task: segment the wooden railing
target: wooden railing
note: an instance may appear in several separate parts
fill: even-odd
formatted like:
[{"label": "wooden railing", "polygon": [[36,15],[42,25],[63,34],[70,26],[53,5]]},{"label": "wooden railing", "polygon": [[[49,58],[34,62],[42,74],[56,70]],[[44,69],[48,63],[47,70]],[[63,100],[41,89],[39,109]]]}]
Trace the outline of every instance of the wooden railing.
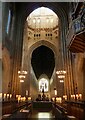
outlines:
[{"label": "wooden railing", "polygon": [[67,110],[67,114],[70,115],[74,116],[79,120],[84,120],[85,118],[85,102],[77,102],[67,101],[60,106],[62,106]]},{"label": "wooden railing", "polygon": [[54,115],[56,119],[65,120],[67,120],[67,110],[63,107],[57,104],[54,104],[53,102],[52,107],[53,115]]},{"label": "wooden railing", "polygon": [[[12,114],[14,112],[24,107],[24,106],[26,106],[27,104],[26,102],[20,102],[18,103],[18,101],[4,101],[4,102],[2,102],[2,115],[4,115],[4,114]],[[28,103],[28,104],[30,104]]]},{"label": "wooden railing", "polygon": [[67,35],[67,45],[68,47],[75,36],[76,35],[82,32],[85,28],[82,22],[81,21],[81,16],[78,17],[71,22],[73,23],[70,23],[69,29]]}]

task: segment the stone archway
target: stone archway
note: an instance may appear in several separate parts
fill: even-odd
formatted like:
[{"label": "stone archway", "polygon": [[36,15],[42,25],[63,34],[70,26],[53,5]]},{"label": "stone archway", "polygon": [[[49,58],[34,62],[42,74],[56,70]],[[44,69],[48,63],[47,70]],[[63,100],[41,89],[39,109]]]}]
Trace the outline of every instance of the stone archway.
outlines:
[{"label": "stone archway", "polygon": [[31,59],[33,51],[37,48],[43,45],[49,48],[53,51],[55,59],[55,66],[57,66],[57,61],[56,63],[57,59],[57,51],[56,46],[55,46],[51,43],[47,41],[43,40],[41,40],[37,42],[30,46],[32,47],[29,48],[30,62],[31,65]]},{"label": "stone archway", "polygon": [[32,53],[31,65],[35,74],[37,78],[38,79],[41,75],[42,74],[46,74],[48,77],[50,79],[53,73],[55,66],[55,59],[53,51],[49,48],[44,45],[40,45],[42,46],[36,48]]},{"label": "stone archway", "polygon": [[[43,5],[40,4],[42,3],[33,3],[29,5],[27,5],[29,6],[25,8],[25,7],[21,9],[23,9],[22,14],[24,15],[21,16],[21,20],[24,22],[25,22],[27,18],[30,14],[32,12],[35,10],[33,7],[33,6],[37,6],[34,8],[38,9],[37,8],[41,7],[41,6],[49,8],[53,7],[52,8],[54,9],[52,9],[54,13],[55,11],[55,14],[57,14],[59,18],[60,22],[59,21],[60,27],[60,31],[61,31],[60,35],[61,49],[60,47],[59,51],[62,51],[61,59],[63,62],[62,61],[63,66],[62,64],[60,68],[62,69],[66,65],[65,61],[66,63],[66,53],[64,57],[64,53],[66,52],[66,37],[65,37],[68,25],[66,11],[65,13],[65,8],[59,3],[56,2],[56,4],[52,3],[52,4],[47,3],[49,4],[45,3],[43,3]],[[24,21],[23,21],[23,17],[22,16],[24,16]],[[41,45],[43,41],[42,39],[41,43]],[[28,9],[29,7],[29,12],[28,13]],[[38,4],[38,6],[36,5]],[[57,10],[56,8],[57,6]],[[31,58],[31,55],[30,56]]]},{"label": "stone archway", "polygon": [[[43,6],[49,8],[51,8],[53,5],[53,10],[58,16],[60,20],[60,24],[61,28],[60,26],[61,31],[60,36],[60,40],[62,43],[62,48],[60,49],[64,50],[62,53],[63,56],[63,52],[64,54],[66,47],[65,49],[66,45],[65,47],[66,43],[66,38],[65,37],[68,24],[67,21],[67,17],[65,12],[63,8],[64,7],[59,7],[63,5],[60,5],[60,2],[58,6],[58,3],[56,3],[56,5],[52,3],[52,4],[47,3],[43,3]],[[34,42],[36,43],[30,45],[27,56],[26,60],[27,58],[28,62],[29,63],[25,63],[25,68],[24,66],[25,70],[27,65],[29,69],[30,68],[31,68],[30,64],[32,51],[38,47],[39,46],[44,44],[45,46],[49,47],[50,45],[50,47],[56,54],[57,56],[57,52],[55,52],[56,50],[56,44],[54,45],[48,41],[42,40],[38,41]],[[21,18],[20,22],[23,23],[22,26],[23,26],[25,22],[27,18],[28,15],[29,17],[29,15],[33,10],[34,12],[34,7],[32,6],[35,6],[35,8],[41,7],[41,4],[38,3],[33,3],[33,4],[26,6],[28,7],[25,6],[20,9],[23,9],[19,11],[21,12],[22,10],[22,15],[18,16]],[[29,72],[28,76],[30,79],[30,72],[28,69],[28,74]],[[59,64],[55,62],[56,66]],[[60,51],[61,50],[57,51],[60,52]],[[57,58],[54,59],[57,60]],[[36,5],[38,4],[38,6]]]},{"label": "stone archway", "polygon": [[[54,52],[54,57],[55,57],[55,70],[54,70],[54,73],[56,71],[56,67],[57,67],[57,50],[56,50],[56,47],[51,43],[47,41],[44,40],[42,40],[35,43],[29,48],[29,50],[28,50],[28,54],[30,54],[28,55],[29,57],[28,57],[28,66],[29,66],[30,70],[28,70],[29,72],[28,73],[30,74],[28,76],[30,76],[29,78],[29,84],[31,80],[31,57],[32,57],[32,53],[35,49],[38,48],[38,47],[43,45],[49,48]],[[56,79],[56,74],[55,74],[55,79]],[[29,86],[30,89],[30,86]],[[29,58],[30,58],[30,59]],[[56,82],[56,81],[55,81]],[[56,84],[56,83],[55,84]],[[30,91],[30,90],[29,91]]]}]

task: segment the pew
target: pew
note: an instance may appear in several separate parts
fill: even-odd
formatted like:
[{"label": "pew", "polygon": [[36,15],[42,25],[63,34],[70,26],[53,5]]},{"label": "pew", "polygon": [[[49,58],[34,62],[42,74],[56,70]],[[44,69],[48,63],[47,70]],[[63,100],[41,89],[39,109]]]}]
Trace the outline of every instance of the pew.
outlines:
[{"label": "pew", "polygon": [[56,119],[61,120],[67,120],[67,113],[66,109],[65,109],[62,107],[56,104],[57,105],[53,104],[52,103],[52,108],[53,112],[52,112],[54,115]]},{"label": "pew", "polygon": [[19,107],[11,114],[6,114],[2,116],[2,120],[9,120],[7,119],[11,120],[14,119],[12,120],[21,119],[26,118],[24,119],[30,118],[30,116],[32,112],[32,103],[27,103],[24,105]]}]

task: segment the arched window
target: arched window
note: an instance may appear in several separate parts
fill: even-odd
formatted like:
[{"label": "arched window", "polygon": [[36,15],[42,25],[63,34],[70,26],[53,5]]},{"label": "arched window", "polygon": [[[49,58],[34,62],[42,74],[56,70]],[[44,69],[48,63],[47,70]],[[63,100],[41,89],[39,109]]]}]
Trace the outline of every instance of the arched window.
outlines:
[{"label": "arched window", "polygon": [[45,7],[42,7],[38,8],[31,13],[27,18],[27,20],[28,26],[29,26],[34,29],[37,28],[55,28],[58,24],[58,16],[50,9]]},{"label": "arched window", "polygon": [[9,10],[8,15],[7,27],[6,29],[7,35],[9,32],[11,20],[11,10]]},{"label": "arched window", "polygon": [[39,90],[41,93],[44,88],[44,92],[48,92],[48,80],[45,78],[41,78],[39,81]]}]

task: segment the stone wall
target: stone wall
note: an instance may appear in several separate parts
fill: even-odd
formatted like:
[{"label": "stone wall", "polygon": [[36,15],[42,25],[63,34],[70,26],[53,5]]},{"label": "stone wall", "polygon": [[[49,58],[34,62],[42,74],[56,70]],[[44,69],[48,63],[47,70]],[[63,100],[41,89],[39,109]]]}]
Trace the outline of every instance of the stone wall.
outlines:
[{"label": "stone wall", "polygon": [[11,82],[10,84],[11,80],[11,61],[9,51],[5,48],[3,49],[2,60],[3,60],[2,63],[2,80],[3,78],[2,85],[2,89],[3,93],[9,93],[9,91],[11,88],[10,89],[11,85],[10,87]]}]

